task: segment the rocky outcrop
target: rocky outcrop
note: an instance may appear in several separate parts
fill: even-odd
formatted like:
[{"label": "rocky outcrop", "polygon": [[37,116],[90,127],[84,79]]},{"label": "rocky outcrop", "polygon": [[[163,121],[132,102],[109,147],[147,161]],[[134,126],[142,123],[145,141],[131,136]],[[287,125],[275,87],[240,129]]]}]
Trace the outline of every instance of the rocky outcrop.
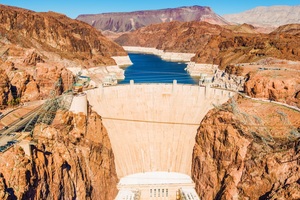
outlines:
[{"label": "rocky outcrop", "polygon": [[23,148],[16,146],[1,155],[0,170],[2,174],[0,177],[0,191],[1,199],[91,199],[108,200],[112,199],[116,196],[117,190],[116,185],[118,180],[115,169],[114,158],[107,133],[101,122],[100,116],[90,110],[88,116],[81,114],[74,114],[70,112],[60,111],[57,113],[52,125],[39,125],[35,127],[33,134],[34,147],[32,145],[32,157],[28,158],[24,153]]},{"label": "rocky outcrop", "polygon": [[190,6],[191,7],[168,8],[170,9],[152,10],[142,11],[113,13],[93,14],[88,14],[78,15],[77,19],[85,22],[91,25],[99,30],[105,31],[122,32],[126,32],[131,31],[153,24],[157,24],[166,22],[179,21],[183,22],[196,21],[205,21],[214,24],[228,24],[228,22],[218,15],[213,12],[210,7],[196,6]]},{"label": "rocky outcrop", "polygon": [[245,77],[241,76],[240,76],[226,72],[226,69],[225,71],[217,69],[214,74],[212,80],[213,80],[211,85],[214,87],[222,88],[237,91],[243,91],[244,89]]},{"label": "rocky outcrop", "polygon": [[235,23],[241,23],[239,24],[247,23],[252,24],[258,26],[275,26],[277,27],[282,25],[296,23],[300,23],[300,6],[298,5],[296,6],[277,6],[261,7],[257,7],[253,9],[240,13],[236,14],[233,14],[223,15],[224,18],[229,21]]},{"label": "rocky outcrop", "polygon": [[300,60],[299,48],[294,41],[299,41],[299,37],[295,36],[285,35],[283,34],[280,38],[278,35],[272,34],[267,35],[265,34],[248,34],[232,33],[228,34],[215,35],[204,45],[202,49],[197,52],[195,57],[192,60],[199,63],[212,63],[220,65],[221,68],[225,68],[227,66],[231,64],[244,63],[255,62],[261,59],[265,58],[272,57],[280,59],[295,60]]},{"label": "rocky outcrop", "polygon": [[50,92],[55,92],[55,95],[60,95],[64,91],[71,89],[71,88],[73,81],[73,76],[71,72],[69,71],[64,67],[59,65],[57,66],[50,66],[41,64],[36,68],[33,76],[39,87],[40,88],[42,88],[39,93],[41,98],[45,98],[48,97]]},{"label": "rocky outcrop", "polygon": [[270,33],[270,35],[274,35],[278,37],[278,36],[282,37],[295,36],[300,37],[300,23],[298,24],[290,24],[281,26],[276,29]]},{"label": "rocky outcrop", "polygon": [[300,142],[299,138],[300,134],[299,113],[293,111],[273,104],[254,102],[244,99],[238,99],[223,106],[216,106],[216,108],[208,113],[201,123],[196,138],[196,143],[193,154],[192,177],[196,184],[196,189],[201,199],[300,199],[300,179],[299,168]]},{"label": "rocky outcrop", "polygon": [[5,71],[4,70],[0,70],[0,105],[7,105],[10,100],[12,99],[12,97],[10,89],[11,85],[10,84],[9,79],[5,73]]},{"label": "rocky outcrop", "polygon": [[245,83],[244,90],[246,94],[252,97],[259,98],[267,99],[269,100],[282,102],[294,106],[300,107],[300,79],[299,81],[300,71],[294,71],[290,72],[281,70],[269,70],[267,71],[263,71],[255,73],[251,73],[247,75],[247,80]]},{"label": "rocky outcrop", "polygon": [[32,52],[28,55],[27,56],[24,60],[23,63],[25,63],[27,65],[36,66],[38,62],[39,63],[43,63],[45,62],[41,56],[42,55],[40,55],[37,53],[33,51],[34,52]]}]

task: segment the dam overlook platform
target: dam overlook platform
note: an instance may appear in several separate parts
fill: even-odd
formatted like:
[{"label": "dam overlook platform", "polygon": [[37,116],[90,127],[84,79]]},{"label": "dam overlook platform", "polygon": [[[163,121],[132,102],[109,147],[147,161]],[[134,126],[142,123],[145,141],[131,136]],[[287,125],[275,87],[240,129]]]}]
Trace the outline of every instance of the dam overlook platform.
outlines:
[{"label": "dam overlook platform", "polygon": [[[133,81],[127,85],[120,85],[109,87],[101,87],[87,91],[87,99],[93,110],[101,116],[104,125],[107,130],[112,146],[115,158],[116,171],[120,182],[118,187],[120,192],[129,189],[135,192],[134,188],[143,185],[140,181],[138,185],[133,184],[137,181],[124,181],[127,180],[134,180],[129,178],[135,174],[155,173],[159,172],[172,173],[176,173],[191,176],[192,155],[195,142],[195,137],[201,121],[210,109],[216,105],[225,103],[234,93],[229,91],[195,85],[179,84],[174,80],[173,84],[134,84]],[[147,186],[147,192],[138,193],[142,199],[149,199],[150,190]],[[138,194],[132,191],[133,196]],[[193,184],[191,179],[189,184]],[[145,185],[148,179],[146,177]]]}]

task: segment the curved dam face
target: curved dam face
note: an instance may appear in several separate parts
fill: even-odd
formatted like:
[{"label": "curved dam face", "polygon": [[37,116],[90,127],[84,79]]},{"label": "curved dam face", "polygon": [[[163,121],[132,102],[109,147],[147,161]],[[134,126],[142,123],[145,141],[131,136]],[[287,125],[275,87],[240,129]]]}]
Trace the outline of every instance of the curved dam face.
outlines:
[{"label": "curved dam face", "polygon": [[106,128],[110,138],[114,154],[117,173],[118,177],[122,178],[128,175],[145,172],[165,171],[166,172],[176,172],[191,175],[192,153],[195,142],[195,138],[200,122],[209,110],[213,108],[213,104],[220,104],[225,102],[230,98],[231,92],[206,87],[202,87],[191,85],[181,85],[174,83],[172,84],[141,84],[121,85],[110,87],[101,87],[87,92],[88,100],[93,110],[102,116],[103,123]]}]

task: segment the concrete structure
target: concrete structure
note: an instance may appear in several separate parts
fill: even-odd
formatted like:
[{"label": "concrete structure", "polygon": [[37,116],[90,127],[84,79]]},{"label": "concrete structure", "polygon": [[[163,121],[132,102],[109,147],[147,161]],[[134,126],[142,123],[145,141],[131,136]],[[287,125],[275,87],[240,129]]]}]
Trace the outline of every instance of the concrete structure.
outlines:
[{"label": "concrete structure", "polygon": [[195,56],[195,54],[193,53],[187,53],[169,52],[164,52],[163,50],[155,49],[157,48],[145,47],[127,46],[123,46],[124,49],[129,52],[143,53],[152,54],[159,56],[164,60],[174,61],[175,62],[188,62],[192,59],[191,58]]},{"label": "concrete structure", "polygon": [[87,115],[87,97],[85,93],[81,93],[79,94],[73,96],[75,97],[73,97],[71,105],[69,110],[73,112],[74,113],[85,113],[83,114]]},{"label": "concrete structure", "polygon": [[231,94],[230,92],[206,87],[201,87],[193,85],[165,84],[144,84],[138,85],[133,83],[129,85],[120,85],[112,87],[103,87],[87,91],[88,101],[96,112],[101,115],[104,125],[108,131],[114,154],[117,173],[118,177],[121,178],[135,173],[160,171],[171,172],[177,172],[190,175],[191,171],[192,155],[197,130],[202,119],[211,108],[213,108],[213,104],[220,104],[226,102]]},{"label": "concrete structure", "polygon": [[170,172],[147,172],[145,173],[140,173],[127,176],[121,179],[118,185],[119,193],[115,200],[132,199],[137,199],[150,200],[154,199],[169,200],[167,199],[174,200],[179,196],[192,196],[191,200],[199,200],[199,198],[195,191],[194,187],[195,185],[192,180],[188,175],[178,173]]},{"label": "concrete structure", "polygon": [[24,139],[23,140],[18,143],[18,144],[24,151],[26,156],[31,157],[32,155],[32,151],[31,146],[36,144],[36,143],[30,140]]},{"label": "concrete structure", "polygon": [[116,200],[128,200],[181,199],[200,200],[194,189],[194,184],[190,177],[191,173],[192,156],[193,148],[195,144],[195,137],[201,121],[208,111],[213,108],[213,104],[221,104],[227,101],[233,93],[228,91],[216,89],[208,87],[201,87],[194,85],[179,85],[175,79],[173,84],[135,84],[131,80],[129,85],[119,85],[112,87],[101,87],[87,91],[88,100],[94,110],[101,115],[104,125],[108,132],[114,154],[117,174],[120,179],[118,186],[119,192]]}]

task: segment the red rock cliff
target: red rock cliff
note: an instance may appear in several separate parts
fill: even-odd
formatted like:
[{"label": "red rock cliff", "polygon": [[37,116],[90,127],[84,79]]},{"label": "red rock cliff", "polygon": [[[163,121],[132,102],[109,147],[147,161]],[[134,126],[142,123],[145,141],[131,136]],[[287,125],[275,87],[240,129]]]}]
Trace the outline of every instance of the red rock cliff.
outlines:
[{"label": "red rock cliff", "polygon": [[196,184],[196,189],[202,199],[300,199],[300,164],[300,142],[299,138],[300,124],[300,113],[278,106],[268,103],[262,103],[238,98],[237,102],[229,102],[226,106],[221,106],[209,112],[207,116],[202,121],[196,137],[196,143],[193,154],[192,177]]},{"label": "red rock cliff", "polygon": [[259,98],[268,99],[273,101],[277,101],[289,104],[290,105],[300,107],[300,72],[295,70],[296,71],[274,70],[265,70],[267,71],[262,71],[254,73],[250,73],[244,87],[244,90],[246,94],[252,97]]},{"label": "red rock cliff", "polygon": [[[13,97],[9,99],[7,95],[3,96],[4,101],[0,101],[1,105],[16,104],[19,102],[33,101],[39,99],[47,98],[51,91],[55,90],[59,94],[71,88],[73,80],[72,73],[67,71],[66,67],[74,67],[89,68],[97,66],[114,65],[115,61],[110,57],[115,56],[122,56],[127,55],[123,48],[106,38],[98,31],[91,26],[80,21],[71,19],[61,14],[50,12],[44,13],[40,13],[15,7],[0,5],[0,69],[3,69],[9,79],[11,92]],[[60,88],[54,88],[54,87],[60,80]],[[5,94],[8,92],[3,92],[0,94]],[[4,88],[3,91],[8,89]]]},{"label": "red rock cliff", "polygon": [[52,126],[36,126],[33,134],[34,140],[36,143],[33,148],[33,154],[32,158],[26,157],[22,149],[16,145],[11,149],[1,155],[0,170],[0,199],[91,199],[108,200],[112,199],[116,196],[117,190],[116,185],[118,180],[116,174],[114,163],[114,157],[107,133],[101,122],[101,117],[92,111],[87,118],[84,115],[61,111],[57,113]]}]

